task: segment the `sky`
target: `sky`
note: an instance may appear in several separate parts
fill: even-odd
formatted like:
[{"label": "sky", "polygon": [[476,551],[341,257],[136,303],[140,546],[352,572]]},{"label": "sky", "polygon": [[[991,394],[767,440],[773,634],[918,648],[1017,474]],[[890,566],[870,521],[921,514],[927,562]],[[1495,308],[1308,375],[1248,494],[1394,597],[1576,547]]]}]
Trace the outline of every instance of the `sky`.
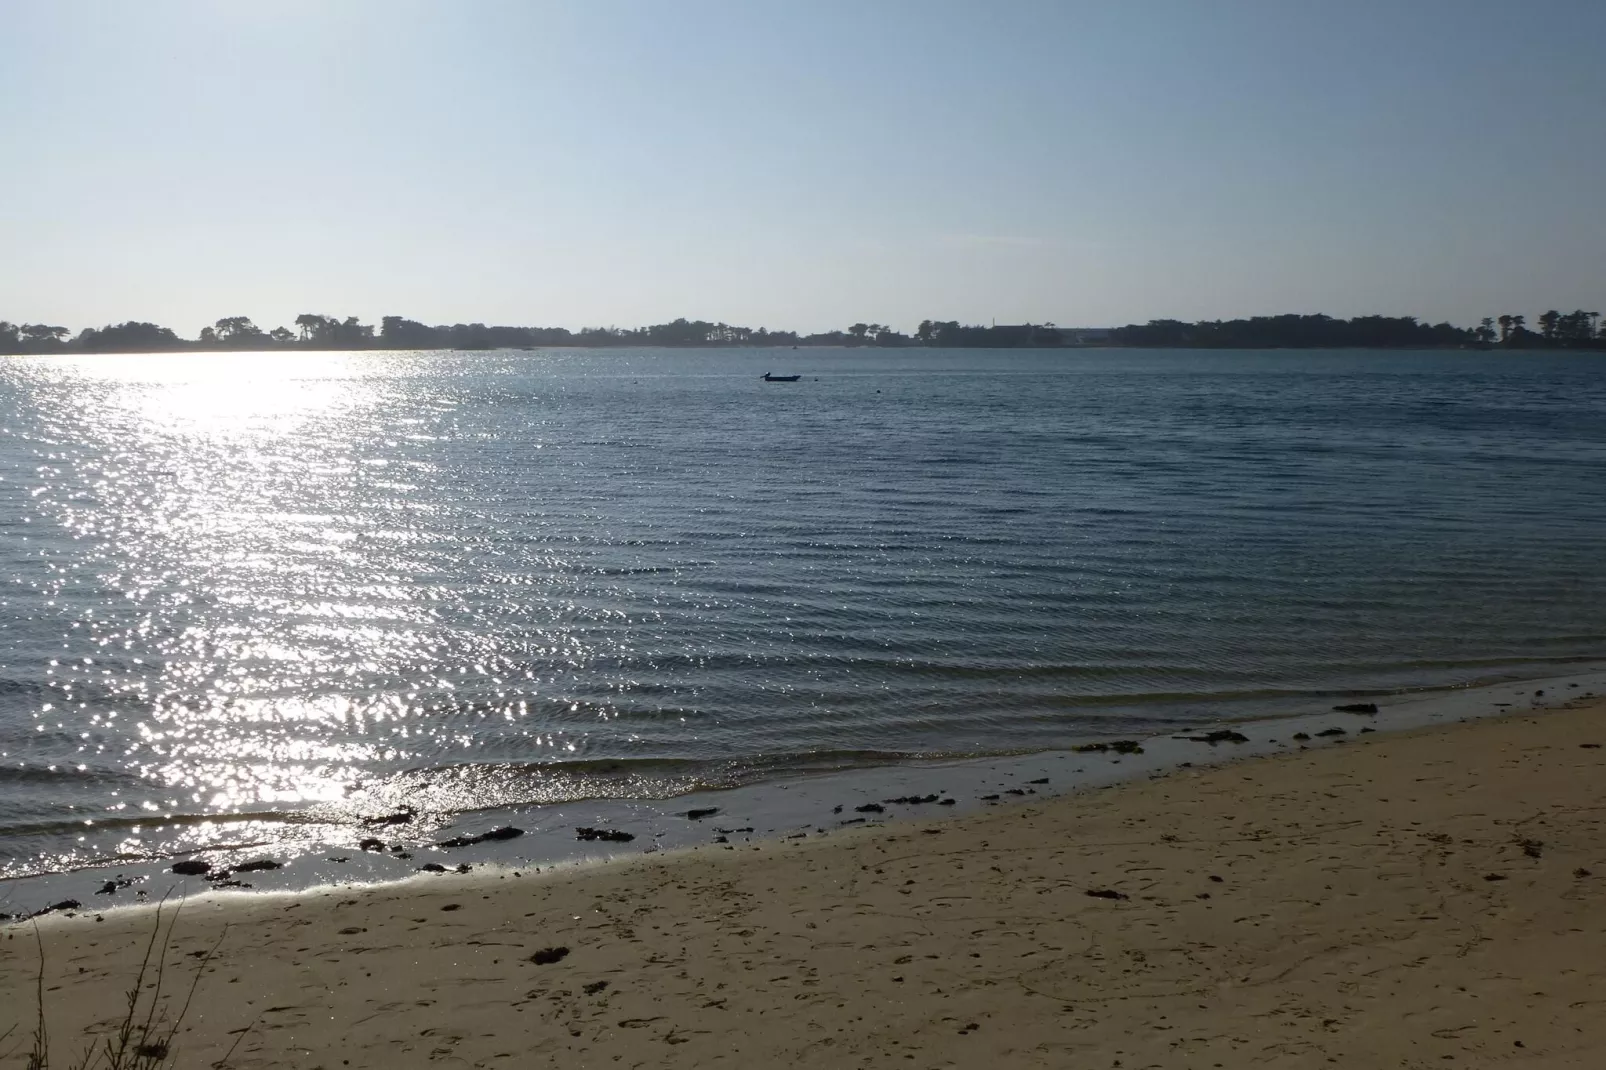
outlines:
[{"label": "sky", "polygon": [[84,328],[138,318],[190,335],[222,316],[247,315],[266,330],[306,313],[580,328],[692,318],[814,332],[868,320],[910,331],[923,318],[1092,326],[1289,312],[1412,315],[1466,325],[1497,314],[1606,308],[1606,2],[1582,0],[523,0],[0,0],[0,319]]}]

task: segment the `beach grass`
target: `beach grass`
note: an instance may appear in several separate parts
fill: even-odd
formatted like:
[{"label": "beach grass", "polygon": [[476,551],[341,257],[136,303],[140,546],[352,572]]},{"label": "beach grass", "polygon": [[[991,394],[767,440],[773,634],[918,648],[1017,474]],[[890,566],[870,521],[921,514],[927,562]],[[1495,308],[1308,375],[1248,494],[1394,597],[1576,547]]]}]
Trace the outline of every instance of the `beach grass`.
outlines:
[{"label": "beach grass", "polygon": [[[193,1003],[198,988],[227,933],[226,925],[210,948],[199,955],[181,1002],[175,1009],[166,986],[171,939],[185,901],[177,899],[170,914],[163,915],[168,896],[154,907],[143,955],[124,995],[123,1012],[108,1035],[91,1037],[79,1054],[57,1053],[48,1025],[46,987],[47,955],[36,921],[33,933],[38,956],[35,992],[36,1014],[25,1066],[29,1070],[158,1070],[178,1066],[177,1036]],[[215,1070],[222,1070],[246,1032],[241,1032],[222,1059],[211,1063]],[[15,1024],[0,1034],[0,1044],[17,1031]]]}]

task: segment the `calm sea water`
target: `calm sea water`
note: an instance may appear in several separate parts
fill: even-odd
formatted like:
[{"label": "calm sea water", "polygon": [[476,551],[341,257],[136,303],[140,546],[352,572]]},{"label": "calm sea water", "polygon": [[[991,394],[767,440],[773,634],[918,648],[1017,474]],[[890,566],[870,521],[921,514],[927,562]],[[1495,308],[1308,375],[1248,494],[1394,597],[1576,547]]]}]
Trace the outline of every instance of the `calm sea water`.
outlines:
[{"label": "calm sea water", "polygon": [[[366,813],[407,801],[439,814],[520,802],[669,794],[797,771],[923,755],[999,753],[1323,702],[1347,690],[1440,685],[1606,653],[1606,362],[1594,358],[1435,353],[653,351],[4,359],[0,376],[0,875],[156,855],[203,843],[314,840]],[[798,384],[762,384],[763,370],[804,373]]]}]

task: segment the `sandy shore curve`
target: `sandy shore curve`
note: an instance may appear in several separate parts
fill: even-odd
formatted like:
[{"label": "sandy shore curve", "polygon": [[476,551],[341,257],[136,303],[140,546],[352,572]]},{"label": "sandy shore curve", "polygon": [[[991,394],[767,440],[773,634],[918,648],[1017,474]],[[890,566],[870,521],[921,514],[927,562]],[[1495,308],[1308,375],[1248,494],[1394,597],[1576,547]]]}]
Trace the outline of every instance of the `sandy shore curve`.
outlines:
[{"label": "sandy shore curve", "polygon": [[[557,873],[482,872],[289,896],[202,895],[186,901],[166,950],[163,1000],[174,1015],[208,949],[217,943],[174,1041],[178,1067],[237,1067],[502,1066],[607,1067],[802,1066],[1029,1067],[1606,1066],[1606,747],[1606,705],[1594,698],[1554,711],[1355,739],[1345,745],[1234,762],[956,818],[846,830],[818,839],[712,846]],[[41,917],[46,1017],[59,1063],[116,1022],[151,929],[152,909]],[[25,1065],[39,963],[32,922],[0,929],[0,1034],[0,1065]]]}]

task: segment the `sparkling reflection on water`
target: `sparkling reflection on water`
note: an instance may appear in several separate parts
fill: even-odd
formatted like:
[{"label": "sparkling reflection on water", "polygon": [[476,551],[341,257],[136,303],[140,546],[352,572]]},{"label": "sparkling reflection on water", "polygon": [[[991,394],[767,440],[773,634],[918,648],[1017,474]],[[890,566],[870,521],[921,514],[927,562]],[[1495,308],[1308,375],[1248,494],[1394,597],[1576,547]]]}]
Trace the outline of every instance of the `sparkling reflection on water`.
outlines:
[{"label": "sparkling reflection on water", "polygon": [[[1595,360],[1443,354],[633,352],[331,354],[9,359],[0,366],[0,579],[0,867],[149,852],[219,837],[278,839],[404,800],[445,811],[527,800],[662,794],[804,768],[895,757],[1042,748],[1097,734],[1281,706],[1346,687],[1442,684],[1502,668],[1602,653],[1606,370]],[[783,358],[806,376],[795,386],[756,381]]]}]

